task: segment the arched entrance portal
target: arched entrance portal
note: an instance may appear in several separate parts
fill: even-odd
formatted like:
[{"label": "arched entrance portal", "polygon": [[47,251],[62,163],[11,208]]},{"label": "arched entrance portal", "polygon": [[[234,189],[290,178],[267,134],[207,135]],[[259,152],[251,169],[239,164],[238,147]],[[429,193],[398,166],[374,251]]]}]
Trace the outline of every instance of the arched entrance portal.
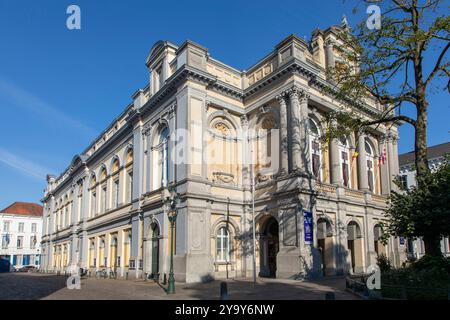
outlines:
[{"label": "arched entrance portal", "polygon": [[159,248],[160,232],[159,227],[156,223],[152,225],[151,246],[152,261],[151,268],[151,277],[155,279],[159,278]]},{"label": "arched entrance portal", "polygon": [[333,235],[331,223],[327,219],[323,218],[319,218],[317,222],[317,236],[318,248],[320,252],[321,256],[321,262],[322,272],[324,276],[332,273],[333,267]]},{"label": "arched entrance portal", "polygon": [[279,228],[278,223],[276,219],[270,216],[263,225],[260,242],[260,249],[261,253],[260,260],[260,276],[267,277],[276,277],[277,263],[277,256],[279,249]]},{"label": "arched entrance portal", "polygon": [[350,273],[359,273],[363,272],[362,251],[363,246],[362,245],[362,239],[361,230],[359,226],[355,221],[350,221],[347,226],[347,242],[350,259]]}]

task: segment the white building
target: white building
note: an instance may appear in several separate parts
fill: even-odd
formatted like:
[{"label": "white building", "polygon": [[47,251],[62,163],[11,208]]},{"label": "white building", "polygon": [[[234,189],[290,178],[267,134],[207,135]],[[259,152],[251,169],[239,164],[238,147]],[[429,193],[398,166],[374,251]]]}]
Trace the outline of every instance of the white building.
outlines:
[{"label": "white building", "polygon": [[[414,152],[410,152],[399,155],[399,166],[400,170],[399,172],[402,183],[409,188],[416,186],[416,182],[415,157]],[[450,154],[450,142],[449,142],[433,146],[432,146],[427,149],[427,155],[429,166],[431,170],[435,169],[443,163],[446,155]],[[415,241],[409,240],[407,246],[408,254],[413,257],[420,259],[425,253],[425,246],[423,241],[419,239]],[[441,240],[441,251],[445,256],[450,256],[450,238],[445,238]]]},{"label": "white building", "polygon": [[0,257],[9,260],[12,266],[19,266],[31,265],[40,266],[40,246],[42,231],[42,208],[39,204],[22,202],[16,202],[0,211],[0,230],[1,238]]}]

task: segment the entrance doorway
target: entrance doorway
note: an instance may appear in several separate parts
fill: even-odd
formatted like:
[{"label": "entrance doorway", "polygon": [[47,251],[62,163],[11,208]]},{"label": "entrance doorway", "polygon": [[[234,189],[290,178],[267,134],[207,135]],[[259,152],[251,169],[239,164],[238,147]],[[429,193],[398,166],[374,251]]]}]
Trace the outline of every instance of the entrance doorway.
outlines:
[{"label": "entrance doorway", "polygon": [[350,258],[350,273],[359,273],[363,272],[362,251],[363,246],[362,245],[362,239],[361,230],[359,226],[356,222],[352,221],[347,225],[347,239],[348,251]]},{"label": "entrance doorway", "polygon": [[321,269],[324,276],[332,273],[333,265],[333,240],[332,235],[333,235],[331,223],[327,219],[323,218],[319,218],[317,222],[317,236],[318,248],[320,252],[321,258]]},{"label": "entrance doorway", "polygon": [[155,279],[159,278],[159,250],[160,232],[159,227],[156,223],[152,225],[151,250],[152,256],[151,274],[151,278]]},{"label": "entrance doorway", "polygon": [[279,251],[279,228],[278,223],[276,219],[271,217],[265,222],[262,234],[260,246],[261,255],[260,262],[260,275],[262,276],[275,278],[277,269],[277,255]]}]

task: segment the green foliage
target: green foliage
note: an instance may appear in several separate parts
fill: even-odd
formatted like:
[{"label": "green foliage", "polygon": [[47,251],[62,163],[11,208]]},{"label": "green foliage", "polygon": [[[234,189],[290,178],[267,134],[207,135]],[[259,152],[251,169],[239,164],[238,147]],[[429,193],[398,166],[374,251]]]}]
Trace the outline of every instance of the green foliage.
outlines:
[{"label": "green foliage", "polygon": [[410,268],[415,271],[420,272],[426,270],[431,270],[438,274],[446,274],[450,275],[450,259],[442,256],[436,256],[426,255],[419,260],[411,264]]},{"label": "green foliage", "polygon": [[390,196],[390,203],[389,207],[384,214],[387,219],[386,228],[386,233],[382,236],[385,238],[390,235],[399,236],[410,238],[423,237],[425,241],[432,240],[438,245],[439,239],[450,235],[450,165],[447,158],[443,164],[434,171],[431,171],[416,179],[421,180],[420,187],[415,187],[407,189],[397,181],[400,192],[393,191]]},{"label": "green foliage", "polygon": [[410,266],[398,269],[393,269],[381,274],[381,293],[384,298],[404,298],[404,294],[409,300],[424,299],[447,299],[448,290],[450,287],[450,262],[448,258],[440,257],[434,257],[426,255],[418,261],[411,264]]},{"label": "green foliage", "polygon": [[379,267],[381,272],[384,273],[390,271],[392,268],[391,262],[390,261],[386,255],[382,254],[379,254],[376,259],[378,267]]}]

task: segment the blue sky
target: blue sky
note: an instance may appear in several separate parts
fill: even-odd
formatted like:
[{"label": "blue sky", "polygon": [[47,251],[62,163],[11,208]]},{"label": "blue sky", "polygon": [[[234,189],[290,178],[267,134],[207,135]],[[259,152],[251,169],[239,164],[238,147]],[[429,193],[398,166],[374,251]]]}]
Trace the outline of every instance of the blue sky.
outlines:
[{"label": "blue sky", "polygon": [[[308,38],[315,27],[325,28],[332,24],[339,24],[345,12],[351,25],[356,24],[364,12],[352,14],[354,3],[350,0],[298,1],[231,1],[116,1],[72,0],[44,1],[0,0],[0,109],[2,122],[0,132],[0,209],[15,201],[39,201],[43,194],[46,173],[58,174],[65,169],[74,155],[82,151],[123,109],[131,100],[130,96],[137,89],[146,85],[148,77],[144,63],[149,50],[156,41],[163,39],[179,44],[189,38],[208,48],[212,56],[239,69],[246,69],[273,49],[278,42],[291,33]],[[430,98],[429,131],[428,144],[436,144],[449,141],[449,125],[450,107],[447,93],[438,92]],[[72,3],[81,7],[81,30],[67,30],[66,25],[66,9]],[[413,149],[412,129],[405,126],[401,131],[399,151],[405,152]]]}]

